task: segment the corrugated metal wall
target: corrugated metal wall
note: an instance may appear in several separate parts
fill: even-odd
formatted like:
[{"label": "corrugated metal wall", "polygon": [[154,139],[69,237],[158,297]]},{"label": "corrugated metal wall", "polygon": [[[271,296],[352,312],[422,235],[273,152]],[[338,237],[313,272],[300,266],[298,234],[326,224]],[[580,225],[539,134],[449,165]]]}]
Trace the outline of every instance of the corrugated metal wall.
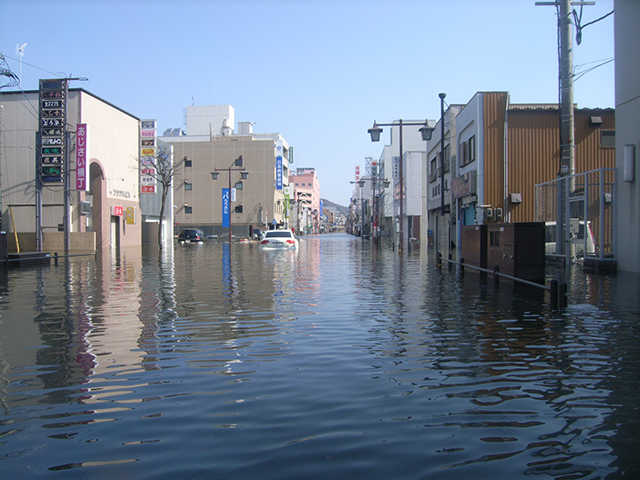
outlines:
[{"label": "corrugated metal wall", "polygon": [[[502,207],[505,211],[510,210],[510,222],[535,221],[535,185],[555,179],[558,173],[560,152],[559,139],[559,119],[558,110],[553,108],[535,109],[513,108],[508,111],[508,183],[507,196],[511,193],[522,193],[522,204],[512,206],[505,197],[504,180],[504,155],[503,146],[505,93],[490,93],[485,95],[485,124],[487,128],[485,135],[485,201],[492,205]],[[601,130],[615,130],[615,118],[613,109],[593,110],[575,110],[575,172],[579,173],[603,167],[611,168],[615,166],[615,148],[602,148],[600,142]],[[599,116],[603,123],[597,126],[590,123],[591,116]]]},{"label": "corrugated metal wall", "polygon": [[504,145],[505,109],[507,104],[508,94],[505,92],[485,92],[483,95],[484,118],[483,119],[485,127],[484,136],[484,162],[485,167],[484,176],[484,188],[485,196],[484,200],[488,205],[499,206],[503,206],[504,151]]}]

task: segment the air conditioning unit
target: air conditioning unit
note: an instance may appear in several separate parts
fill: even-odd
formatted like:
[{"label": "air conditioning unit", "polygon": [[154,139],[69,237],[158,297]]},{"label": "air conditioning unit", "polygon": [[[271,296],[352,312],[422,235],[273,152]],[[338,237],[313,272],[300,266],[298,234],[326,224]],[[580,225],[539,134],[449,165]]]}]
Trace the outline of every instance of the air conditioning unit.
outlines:
[{"label": "air conditioning unit", "polygon": [[81,215],[91,215],[91,206],[90,202],[86,201],[82,201],[80,207],[81,207],[80,210]]},{"label": "air conditioning unit", "polygon": [[484,208],[484,219],[485,223],[488,223],[493,221],[493,208],[488,207],[490,208]]}]

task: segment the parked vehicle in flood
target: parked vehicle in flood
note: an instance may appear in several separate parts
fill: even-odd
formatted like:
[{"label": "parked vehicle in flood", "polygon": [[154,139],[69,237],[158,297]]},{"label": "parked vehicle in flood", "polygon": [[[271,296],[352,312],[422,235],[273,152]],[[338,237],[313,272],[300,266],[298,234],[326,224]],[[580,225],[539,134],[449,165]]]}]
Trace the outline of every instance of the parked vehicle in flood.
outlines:
[{"label": "parked vehicle in flood", "polygon": [[299,245],[298,239],[295,236],[290,230],[270,230],[265,232],[262,238],[260,245],[261,249],[268,250],[286,250],[297,249]]},{"label": "parked vehicle in flood", "polygon": [[183,229],[178,237],[178,241],[182,243],[192,243],[205,242],[206,236],[201,230],[195,229]]}]

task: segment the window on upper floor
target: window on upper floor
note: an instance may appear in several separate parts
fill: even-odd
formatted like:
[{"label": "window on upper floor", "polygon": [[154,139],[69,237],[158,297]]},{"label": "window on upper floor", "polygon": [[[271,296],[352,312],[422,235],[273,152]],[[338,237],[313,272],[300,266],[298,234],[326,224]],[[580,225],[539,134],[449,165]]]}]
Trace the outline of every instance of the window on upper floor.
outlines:
[{"label": "window on upper floor", "polygon": [[459,165],[464,166],[476,160],[475,147],[475,136],[471,136],[468,140],[463,142],[459,145],[459,149],[458,153],[459,157]]},{"label": "window on upper floor", "polygon": [[615,148],[615,130],[601,130],[600,143],[601,148]]},{"label": "window on upper floor", "polygon": [[192,207],[190,206],[185,206],[184,211],[185,214],[192,214]]},{"label": "window on upper floor", "polygon": [[184,166],[187,167],[192,167],[192,160],[188,159],[185,155],[184,160]]},{"label": "window on upper floor", "polygon": [[185,181],[184,187],[185,185],[185,190],[189,191],[192,190],[192,183],[191,183],[187,181]]}]

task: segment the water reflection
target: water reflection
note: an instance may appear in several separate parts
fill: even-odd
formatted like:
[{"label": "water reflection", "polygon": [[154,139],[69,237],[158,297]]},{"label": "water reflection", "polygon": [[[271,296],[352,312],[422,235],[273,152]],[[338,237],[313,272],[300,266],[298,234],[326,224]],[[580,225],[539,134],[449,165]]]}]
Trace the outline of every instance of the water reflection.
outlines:
[{"label": "water reflection", "polygon": [[428,256],[376,248],[346,235],[304,237],[297,252],[263,252],[254,244],[177,245],[173,250],[120,251],[115,255],[73,259],[56,267],[6,271],[0,276],[0,453],[6,478],[16,478],[26,466],[40,473],[64,471],[71,478],[123,476],[127,478],[328,478],[507,478],[533,474],[559,478],[601,478],[638,473],[635,452],[640,424],[637,408],[639,279],[570,274],[570,305],[566,310],[551,310],[543,293],[502,282],[498,285],[477,273],[438,270]]}]

